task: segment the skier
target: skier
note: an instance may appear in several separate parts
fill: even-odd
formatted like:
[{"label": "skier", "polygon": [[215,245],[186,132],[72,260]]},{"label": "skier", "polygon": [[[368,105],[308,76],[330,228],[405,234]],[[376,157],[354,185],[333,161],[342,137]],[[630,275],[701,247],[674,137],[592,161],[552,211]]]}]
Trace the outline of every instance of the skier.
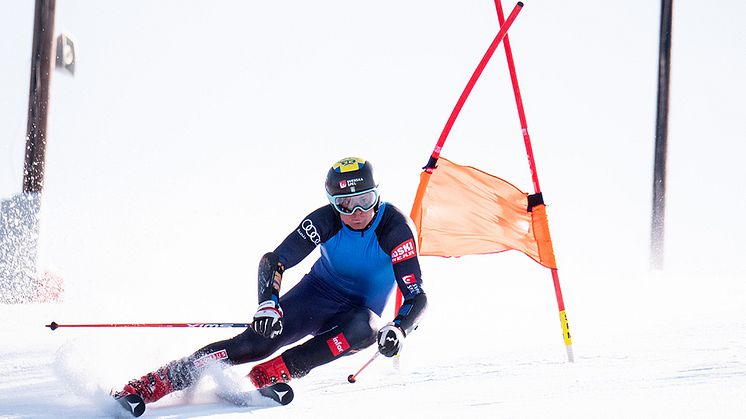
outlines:
[{"label": "skier", "polygon": [[[413,234],[404,215],[393,205],[381,201],[371,162],[351,156],[338,161],[328,170],[325,185],[330,204],[317,209],[304,218],[295,230],[273,251],[262,256],[258,270],[258,308],[253,318],[252,326],[233,338],[209,344],[191,355],[172,362],[125,385],[114,397],[120,399],[128,395],[138,394],[145,403],[152,403],[174,391],[182,390],[196,382],[209,363],[217,361],[226,366],[263,360],[282,347],[296,342],[309,335],[314,336],[302,344],[289,348],[277,357],[254,366],[248,375],[255,387],[259,388],[305,376],[314,368],[363,349],[377,342],[379,352],[389,358],[400,352],[404,339],[417,325],[427,306]],[[299,283],[280,297],[281,283],[285,270],[295,266],[313,251],[316,246],[321,246],[321,256]],[[374,324],[381,314],[393,288],[395,282],[404,296],[404,302],[395,318],[376,332]]]}]

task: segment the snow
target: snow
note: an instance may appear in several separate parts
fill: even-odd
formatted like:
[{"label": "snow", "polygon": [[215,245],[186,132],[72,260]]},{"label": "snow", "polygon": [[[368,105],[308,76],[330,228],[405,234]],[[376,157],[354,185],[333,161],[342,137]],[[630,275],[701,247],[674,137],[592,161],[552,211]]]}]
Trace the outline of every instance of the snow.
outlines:
[{"label": "snow", "polygon": [[[323,178],[328,165],[347,154],[372,160],[379,172],[383,197],[407,212],[421,171],[459,94],[497,30],[493,2],[413,1],[372,4],[339,0],[326,2],[87,2],[58,0],[56,30],[67,30],[79,45],[75,78],[54,73],[38,261],[42,269],[64,278],[64,302],[0,306],[0,417],[23,418],[112,416],[108,391],[206,344],[240,332],[235,329],[47,329],[48,323],[246,322],[255,311],[256,262],[282,239],[306,213],[324,203]],[[390,359],[377,358],[352,385],[345,380],[371,357],[371,350],[344,358],[291,382],[297,397],[288,407],[248,410],[218,402],[213,378],[149,406],[145,417],[275,417],[582,418],[610,417],[741,418],[746,410],[746,271],[743,267],[746,197],[743,193],[745,128],[742,101],[746,94],[746,57],[743,52],[745,2],[730,0],[709,5],[678,2],[674,12],[666,222],[665,270],[649,273],[648,262],[659,13],[648,1],[596,2],[529,0],[509,31],[552,233],[576,361],[568,364],[550,272],[518,252],[453,259],[422,258],[430,309],[418,330],[408,337],[397,368]],[[531,183],[502,50],[498,49],[455,124],[442,156],[493,173],[530,192]],[[22,177],[32,4],[0,5],[0,44],[4,58],[0,105],[0,195],[4,201],[18,193]],[[313,257],[286,273],[282,289],[290,288],[307,270]],[[228,369],[228,379],[245,385],[249,364]]]},{"label": "snow", "polygon": [[[388,412],[396,417],[637,417],[742,417],[746,407],[746,322],[742,309],[746,296],[746,284],[738,277],[673,277],[644,275],[636,278],[574,278],[568,282],[568,313],[574,338],[575,363],[567,363],[549,279],[532,284],[519,282],[490,287],[492,305],[452,299],[451,285],[431,281],[428,290],[433,306],[422,326],[407,339],[398,370],[391,360],[379,357],[351,384],[345,380],[371,357],[371,349],[312,371],[307,377],[292,382],[297,397],[289,406],[251,410],[251,417],[327,417],[332,414],[375,418]],[[42,326],[75,308],[61,304],[1,306],[3,355],[0,365],[0,415],[11,417],[89,417],[105,415],[110,405],[101,393],[205,343],[233,335],[234,330],[204,329],[59,329],[53,332]],[[207,377],[190,395],[176,394],[148,407],[145,417],[238,417],[250,410],[221,403],[213,396],[215,384]],[[226,373],[237,382],[250,366],[235,366]],[[101,317],[81,311],[80,316],[96,319]],[[458,266],[461,260],[447,261]]]}]

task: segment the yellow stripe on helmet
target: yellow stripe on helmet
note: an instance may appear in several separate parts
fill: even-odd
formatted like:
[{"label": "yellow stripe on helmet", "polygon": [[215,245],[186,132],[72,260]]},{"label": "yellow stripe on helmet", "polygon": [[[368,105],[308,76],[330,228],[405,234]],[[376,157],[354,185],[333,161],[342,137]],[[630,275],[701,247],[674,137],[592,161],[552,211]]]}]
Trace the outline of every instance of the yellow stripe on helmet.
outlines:
[{"label": "yellow stripe on helmet", "polygon": [[355,157],[348,157],[338,161],[332,166],[334,170],[338,173],[345,173],[355,171],[360,169],[365,164],[365,160]]}]

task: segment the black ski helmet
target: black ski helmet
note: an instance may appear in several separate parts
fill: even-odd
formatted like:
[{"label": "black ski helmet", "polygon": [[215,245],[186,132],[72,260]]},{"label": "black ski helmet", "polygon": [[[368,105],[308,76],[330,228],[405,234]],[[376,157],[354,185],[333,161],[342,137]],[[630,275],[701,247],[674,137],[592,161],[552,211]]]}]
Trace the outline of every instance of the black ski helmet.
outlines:
[{"label": "black ski helmet", "polygon": [[356,157],[346,157],[333,164],[327,174],[325,185],[326,191],[329,196],[352,194],[368,190],[377,188],[378,184],[375,179],[372,165],[369,161]]}]

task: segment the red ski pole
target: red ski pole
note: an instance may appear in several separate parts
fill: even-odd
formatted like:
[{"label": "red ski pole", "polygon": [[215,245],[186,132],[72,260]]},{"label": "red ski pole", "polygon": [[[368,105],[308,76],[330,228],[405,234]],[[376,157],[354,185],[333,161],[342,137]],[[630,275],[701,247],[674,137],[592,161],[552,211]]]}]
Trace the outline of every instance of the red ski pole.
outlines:
[{"label": "red ski pole", "polygon": [[134,327],[187,328],[246,328],[252,325],[248,323],[116,323],[94,324],[59,324],[55,322],[53,322],[44,326],[54,330],[61,328],[104,328],[127,327]]},{"label": "red ski pole", "polygon": [[380,352],[376,351],[372,357],[354,374],[349,375],[348,378],[348,382],[353,383],[357,382],[356,381],[356,377],[377,358],[380,353]]}]

